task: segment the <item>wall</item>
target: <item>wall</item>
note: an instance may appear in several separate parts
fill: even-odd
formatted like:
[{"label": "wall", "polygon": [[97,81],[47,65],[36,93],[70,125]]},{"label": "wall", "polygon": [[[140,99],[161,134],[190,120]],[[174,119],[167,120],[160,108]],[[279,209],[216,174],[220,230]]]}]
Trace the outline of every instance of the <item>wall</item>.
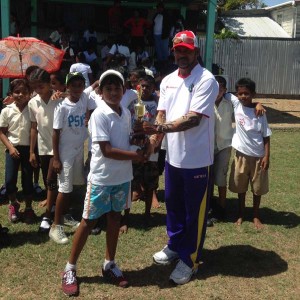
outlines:
[{"label": "wall", "polygon": [[[300,95],[300,86],[299,82],[300,74],[300,40],[260,39],[242,39],[238,40],[226,39],[224,40],[215,40],[214,53],[214,57],[213,62],[219,64],[224,70],[224,74],[228,76],[228,91],[234,91],[234,84],[240,77],[249,77],[255,81],[257,85],[257,93],[262,94],[285,95]],[[203,57],[204,54],[205,38],[199,38],[200,52]]]},{"label": "wall", "polygon": [[270,14],[271,18],[281,25],[284,30],[292,37],[295,37],[294,28],[294,22],[295,12],[296,8],[291,5],[289,6],[280,8],[270,11]]}]

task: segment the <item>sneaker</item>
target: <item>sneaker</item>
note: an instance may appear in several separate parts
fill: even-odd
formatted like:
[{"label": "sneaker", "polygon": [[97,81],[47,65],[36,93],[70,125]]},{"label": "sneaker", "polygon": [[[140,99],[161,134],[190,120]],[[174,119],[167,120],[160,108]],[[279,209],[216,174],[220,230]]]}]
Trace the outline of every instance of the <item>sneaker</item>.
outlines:
[{"label": "sneaker", "polygon": [[39,227],[39,228],[38,232],[41,233],[49,233],[51,226],[51,220],[49,218],[43,217],[41,224]]},{"label": "sneaker", "polygon": [[80,222],[74,219],[71,214],[67,214],[63,216],[63,222],[65,226],[74,227],[74,228],[78,228],[80,224]]},{"label": "sneaker", "polygon": [[13,223],[18,221],[19,219],[19,210],[20,206],[18,202],[13,203],[15,204],[10,204],[9,207],[8,217],[11,222],[13,222]]},{"label": "sneaker", "polygon": [[193,270],[193,269],[188,266],[181,260],[180,259],[171,275],[170,276],[170,280],[177,284],[179,284],[181,285],[186,283],[189,282],[192,276],[197,273],[198,269]]},{"label": "sneaker", "polygon": [[115,263],[112,263],[109,267],[109,269],[108,270],[104,270],[102,267],[102,273],[104,278],[114,284],[120,286],[118,287],[127,288],[128,286],[128,282],[124,277],[122,272]]},{"label": "sneaker", "polygon": [[49,237],[54,241],[59,244],[66,244],[68,243],[68,239],[65,233],[62,225],[52,225],[50,230],[49,233]]},{"label": "sneaker", "polygon": [[68,296],[73,296],[77,295],[79,290],[76,276],[76,271],[74,270],[71,270],[63,272],[62,277],[62,289],[64,294]]},{"label": "sneaker", "polygon": [[26,224],[30,224],[34,223],[37,217],[33,209],[31,208],[29,209],[25,209],[23,216],[23,219]]},{"label": "sneaker", "polygon": [[161,265],[165,265],[169,264],[173,261],[178,258],[178,253],[169,249],[170,248],[166,245],[162,250],[154,254],[153,257],[154,262]]}]

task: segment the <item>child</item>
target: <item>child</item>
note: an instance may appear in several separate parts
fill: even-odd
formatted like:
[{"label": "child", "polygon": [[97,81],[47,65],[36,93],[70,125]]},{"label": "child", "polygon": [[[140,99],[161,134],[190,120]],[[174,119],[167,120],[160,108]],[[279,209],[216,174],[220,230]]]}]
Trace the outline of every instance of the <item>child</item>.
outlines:
[{"label": "child", "polygon": [[255,105],[252,101],[255,94],[255,82],[248,78],[242,78],[235,84],[238,100],[231,99],[234,109],[236,127],[236,131],[233,136],[232,143],[232,147],[236,149],[236,153],[232,165],[230,177],[229,188],[232,192],[238,193],[239,203],[239,215],[236,224],[241,226],[243,219],[246,193],[250,182],[253,197],[253,221],[256,229],[261,229],[263,226],[259,217],[259,208],[262,195],[266,194],[269,190],[268,181],[268,173],[270,154],[270,139],[271,131],[268,125],[267,120],[265,115],[257,117],[254,110]]},{"label": "child", "polygon": [[[219,84],[219,92],[217,97],[215,101],[215,137],[214,158],[213,173],[214,183],[218,188],[219,197],[216,203],[213,198],[211,198],[212,202],[211,205],[213,213],[213,217],[212,220],[223,220],[225,216],[225,210],[227,187],[227,175],[229,162],[231,155],[231,146],[233,131],[232,125],[232,121],[233,109],[231,101],[224,98],[227,89],[226,86],[226,81],[224,77],[220,76],[215,76],[215,78]],[[214,185],[212,183],[212,191]]]},{"label": "child", "polygon": [[[132,182],[132,194],[137,193],[140,195],[143,194],[143,199],[145,202],[145,212],[144,225],[149,227],[150,218],[150,214],[152,203],[153,195],[158,187],[159,176],[158,161],[158,152],[150,155],[149,160],[145,163],[133,163],[133,174],[134,178]],[[145,75],[145,76],[139,79],[139,88],[141,88],[141,98],[142,102],[145,106],[145,113],[142,120],[153,124],[156,118],[158,101],[157,97],[155,93],[155,81],[153,77],[149,75]],[[122,221],[122,226],[120,230],[121,233],[126,233],[128,225],[129,209],[124,212],[125,213],[124,217]],[[134,199],[134,196],[131,197]]]},{"label": "child", "polygon": [[72,64],[70,68],[70,73],[75,72],[79,72],[84,76],[85,80],[85,86],[86,88],[90,86],[94,81],[91,67],[86,63],[86,59],[84,54],[83,52],[79,52],[76,56],[76,63]]},{"label": "child", "polygon": [[83,248],[87,240],[88,235],[100,216],[107,213],[106,250],[105,259],[102,270],[103,276],[112,281],[121,287],[127,287],[128,283],[123,274],[114,261],[117,246],[121,214],[121,211],[126,208],[132,175],[132,167],[131,160],[144,161],[144,157],[141,151],[130,151],[129,138],[131,130],[130,114],[128,110],[119,105],[125,90],[124,85],[124,79],[120,72],[113,70],[108,70],[101,75],[99,83],[100,94],[103,100],[93,113],[90,120],[89,127],[92,138],[92,155],[90,172],[88,178],[88,184],[83,213],[83,217],[79,227],[76,232],[74,238],[71,253],[62,278],[62,289],[65,294],[70,296],[78,294],[78,285],[76,277],[76,263]]},{"label": "child", "polygon": [[56,71],[58,72],[51,73],[50,76],[50,82],[52,90],[61,92],[65,92],[66,88],[65,80],[66,74],[63,73],[63,71]]},{"label": "child", "polygon": [[68,239],[64,232],[62,221],[62,214],[69,205],[70,194],[73,189],[73,185],[80,185],[85,183],[84,178],[84,165],[83,160],[84,142],[88,135],[85,123],[86,111],[93,109],[88,106],[88,96],[84,93],[85,83],[84,76],[78,72],[67,74],[66,83],[68,92],[68,96],[56,106],[54,113],[53,129],[53,169],[58,174],[59,187],[56,202],[54,222],[49,232],[50,238],[58,244],[64,244],[68,243]]},{"label": "child", "polygon": [[[57,104],[57,101],[52,101],[51,98],[53,94],[50,83],[50,74],[46,71],[44,69],[38,68],[31,73],[30,78],[30,83],[36,93],[36,95],[29,102],[28,106],[31,123],[30,148],[30,163],[35,169],[39,165],[38,160],[40,162],[44,184],[47,190],[46,209],[45,213],[38,231],[41,233],[48,233],[51,225],[51,211],[56,199],[57,189],[57,175],[53,170],[52,166],[53,160],[53,153],[52,138],[53,124],[54,110]],[[38,148],[39,160],[37,157],[35,152],[36,144],[38,144]]]},{"label": "child", "polygon": [[2,110],[0,118],[0,138],[6,149],[5,184],[9,201],[10,201],[8,218],[12,222],[17,222],[19,219],[19,210],[20,206],[16,198],[18,170],[21,164],[21,180],[25,204],[24,219],[25,223],[32,223],[36,217],[32,207],[33,181],[32,182],[33,170],[29,162],[30,136],[30,121],[28,107],[28,102],[30,98],[30,87],[27,80],[23,79],[15,79],[10,84],[10,94],[15,101]]}]

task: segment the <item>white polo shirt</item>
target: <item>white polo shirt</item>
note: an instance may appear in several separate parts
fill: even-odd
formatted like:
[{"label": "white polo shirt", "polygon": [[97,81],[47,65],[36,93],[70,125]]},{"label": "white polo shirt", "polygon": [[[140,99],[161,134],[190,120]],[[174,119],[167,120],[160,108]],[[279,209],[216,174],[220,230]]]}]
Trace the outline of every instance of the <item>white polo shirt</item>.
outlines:
[{"label": "white polo shirt", "polygon": [[230,100],[228,100],[223,97],[218,107],[215,104],[215,153],[226,148],[231,147],[233,132],[232,122],[233,110],[233,106]]},{"label": "white polo shirt", "polygon": [[218,84],[212,74],[207,70],[198,64],[193,69],[190,75],[185,78],[178,76],[178,70],[165,77],[162,81],[160,88],[160,97],[158,107],[158,111],[166,111],[166,121],[173,121],[181,117],[190,111],[203,115],[199,125],[186,131],[171,133],[167,133],[167,153],[166,160],[174,167],[191,169],[195,168],[199,168],[211,165],[213,163],[214,149],[214,106],[215,100],[218,94]]},{"label": "white polo shirt", "polygon": [[44,102],[38,94],[29,101],[28,105],[30,118],[31,122],[37,122],[38,138],[38,151],[39,155],[53,155],[53,147],[52,142],[53,126],[54,110],[56,106],[60,101],[55,101],[49,100],[48,103]]},{"label": "white polo shirt", "polygon": [[232,147],[246,155],[254,157],[263,157],[265,153],[264,144],[263,138],[271,135],[272,134],[267,121],[266,114],[262,116],[255,116],[255,108],[243,106],[239,100],[235,97],[231,97],[234,109],[234,113],[236,126],[232,141]]},{"label": "white polo shirt", "polygon": [[13,146],[30,146],[30,134],[31,122],[30,122],[28,106],[25,107],[22,112],[19,109],[14,103],[8,105],[1,111],[0,120],[0,127],[8,127],[7,137]]},{"label": "white polo shirt", "polygon": [[131,160],[117,160],[104,157],[101,151],[99,141],[109,141],[112,147],[121,149],[126,151],[130,150],[129,136],[131,131],[131,125],[130,114],[128,110],[121,105],[122,112],[121,116],[112,110],[104,101],[100,101],[98,106],[93,113],[89,122],[89,129],[92,140],[92,156],[90,166],[90,172],[87,179],[94,184],[105,186],[116,185],[131,181],[133,179],[132,170],[132,164]]}]

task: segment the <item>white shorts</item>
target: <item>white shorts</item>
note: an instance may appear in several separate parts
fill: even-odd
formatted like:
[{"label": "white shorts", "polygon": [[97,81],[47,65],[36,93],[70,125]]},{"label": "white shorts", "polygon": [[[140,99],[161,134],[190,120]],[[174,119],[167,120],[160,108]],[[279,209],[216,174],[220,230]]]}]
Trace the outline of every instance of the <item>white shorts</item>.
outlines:
[{"label": "white shorts", "polygon": [[62,170],[58,176],[58,180],[59,186],[58,191],[62,193],[71,193],[73,190],[73,185],[81,185],[85,184],[84,169],[84,151],[83,147],[76,149],[69,147],[69,149],[64,149],[64,151],[60,151],[60,158],[62,165]]},{"label": "white shorts", "polygon": [[231,154],[231,146],[227,148],[223,149],[216,153],[214,156],[213,172],[214,176],[214,184],[219,187],[226,187],[227,185],[227,176]]}]

